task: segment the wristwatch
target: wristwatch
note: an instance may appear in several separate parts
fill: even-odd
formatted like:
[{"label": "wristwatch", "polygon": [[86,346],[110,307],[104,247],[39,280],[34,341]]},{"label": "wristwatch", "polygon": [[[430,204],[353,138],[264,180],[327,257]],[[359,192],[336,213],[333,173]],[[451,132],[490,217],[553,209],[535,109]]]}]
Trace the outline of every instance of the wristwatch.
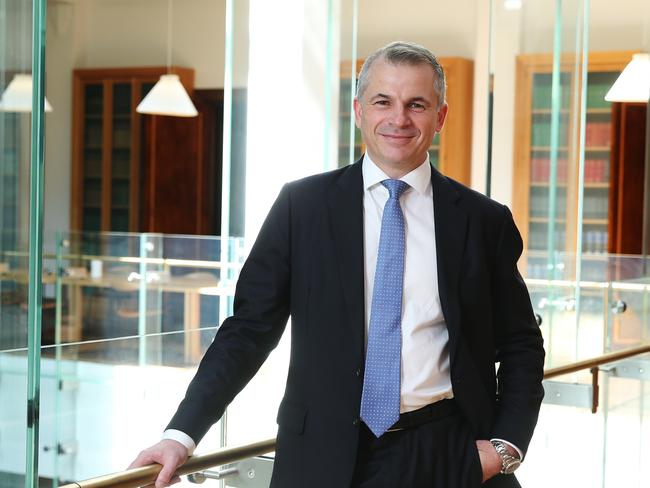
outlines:
[{"label": "wristwatch", "polygon": [[501,459],[502,463],[502,467],[500,473],[505,474],[512,474],[521,464],[521,460],[516,456],[512,455],[508,449],[506,444],[500,441],[492,440],[491,442]]}]

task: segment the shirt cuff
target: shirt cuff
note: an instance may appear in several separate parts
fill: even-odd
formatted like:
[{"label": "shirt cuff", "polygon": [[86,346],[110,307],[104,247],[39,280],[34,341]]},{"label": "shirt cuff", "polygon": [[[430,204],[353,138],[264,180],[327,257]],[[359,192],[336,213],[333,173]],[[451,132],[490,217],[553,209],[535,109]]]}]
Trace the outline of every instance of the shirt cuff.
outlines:
[{"label": "shirt cuff", "polygon": [[176,441],[180,443],[188,449],[188,456],[191,456],[196,448],[196,444],[193,439],[183,432],[175,429],[168,429],[163,432],[162,439],[167,439]]},{"label": "shirt cuff", "polygon": [[517,447],[517,446],[510,442],[506,440],[497,438],[493,438],[489,440],[492,441],[499,441],[504,443],[511,447],[518,453],[519,459],[522,463],[524,458],[522,451]]}]

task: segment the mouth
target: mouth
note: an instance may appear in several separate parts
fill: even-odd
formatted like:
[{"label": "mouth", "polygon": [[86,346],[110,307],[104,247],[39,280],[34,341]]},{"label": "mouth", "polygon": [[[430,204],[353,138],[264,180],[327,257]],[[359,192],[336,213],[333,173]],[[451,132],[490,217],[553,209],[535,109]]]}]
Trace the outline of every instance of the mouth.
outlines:
[{"label": "mouth", "polygon": [[403,145],[408,143],[416,137],[416,134],[390,134],[380,133],[379,135],[381,136],[390,143],[399,145]]}]

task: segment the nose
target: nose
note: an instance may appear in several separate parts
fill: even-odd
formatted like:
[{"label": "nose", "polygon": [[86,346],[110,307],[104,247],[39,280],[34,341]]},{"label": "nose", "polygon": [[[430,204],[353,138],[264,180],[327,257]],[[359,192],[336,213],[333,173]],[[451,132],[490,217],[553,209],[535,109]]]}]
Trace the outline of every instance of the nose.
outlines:
[{"label": "nose", "polygon": [[411,122],[408,111],[407,107],[395,104],[393,107],[393,110],[391,114],[391,123],[398,127],[404,127],[409,126]]}]

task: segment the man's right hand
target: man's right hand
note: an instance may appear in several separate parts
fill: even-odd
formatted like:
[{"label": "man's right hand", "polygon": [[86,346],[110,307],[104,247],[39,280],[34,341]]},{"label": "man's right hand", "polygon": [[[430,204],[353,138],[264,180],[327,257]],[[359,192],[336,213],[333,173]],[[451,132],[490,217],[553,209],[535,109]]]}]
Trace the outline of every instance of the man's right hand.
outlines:
[{"label": "man's right hand", "polygon": [[180,477],[172,477],[177,468],[183,464],[188,458],[188,449],[180,443],[174,440],[169,439],[165,439],[141,452],[129,467],[129,469],[157,463],[163,466],[155,482],[155,488],[163,488],[180,481]]}]

